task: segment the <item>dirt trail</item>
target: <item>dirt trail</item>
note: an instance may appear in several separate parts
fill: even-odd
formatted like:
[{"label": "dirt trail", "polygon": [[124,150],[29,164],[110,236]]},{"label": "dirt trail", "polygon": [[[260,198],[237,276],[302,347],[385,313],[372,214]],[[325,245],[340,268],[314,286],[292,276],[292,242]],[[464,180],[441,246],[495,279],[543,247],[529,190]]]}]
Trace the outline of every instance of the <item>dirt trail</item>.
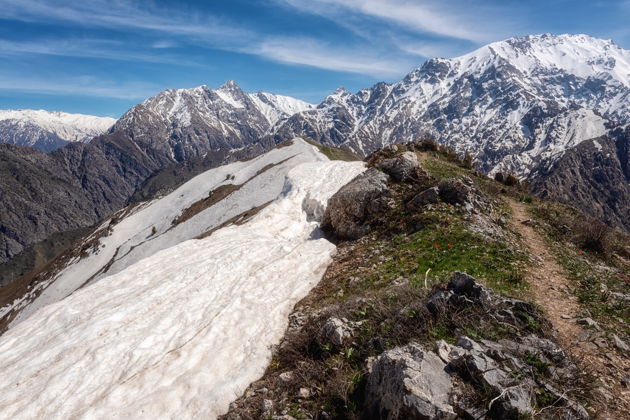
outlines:
[{"label": "dirt trail", "polygon": [[[605,340],[604,336],[577,323],[577,319],[583,311],[576,297],[572,292],[572,284],[541,236],[527,221],[530,220],[525,204],[512,200],[508,200],[514,215],[512,222],[515,230],[521,234],[524,243],[534,258],[527,274],[527,279],[536,303],[542,307],[555,330],[560,343],[578,363],[579,367],[591,374],[601,385],[596,391],[595,400],[600,402],[594,412],[597,418],[614,420],[623,419],[630,419],[630,391],[622,387],[619,379],[630,372],[630,361],[617,353],[611,346],[610,341],[606,344],[600,340]],[[600,336],[591,340],[589,335]],[[604,344],[603,349],[596,343]]]}]

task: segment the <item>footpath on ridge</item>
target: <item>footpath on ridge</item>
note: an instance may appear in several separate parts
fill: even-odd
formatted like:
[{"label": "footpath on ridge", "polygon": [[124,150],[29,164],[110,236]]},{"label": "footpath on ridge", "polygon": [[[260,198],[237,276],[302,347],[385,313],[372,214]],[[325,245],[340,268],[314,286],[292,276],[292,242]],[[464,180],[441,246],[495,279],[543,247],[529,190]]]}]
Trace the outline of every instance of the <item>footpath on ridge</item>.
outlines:
[{"label": "footpath on ridge", "polygon": [[[579,366],[592,375],[599,385],[603,395],[601,407],[597,407],[598,418],[614,420],[630,417],[630,391],[621,387],[617,378],[630,372],[630,361],[612,352],[606,353],[592,346],[590,342],[580,340],[581,336],[586,333],[588,326],[582,326],[576,322],[583,310],[576,296],[568,292],[573,287],[565,272],[559,264],[542,237],[527,220],[531,220],[525,203],[509,199],[509,203],[513,213],[512,223],[514,228],[522,237],[523,242],[530,252],[537,260],[531,264],[526,275],[535,303],[541,307],[557,333],[557,337],[561,345],[577,361]],[[609,399],[616,402],[617,408],[612,410],[609,404],[605,404],[607,392]]]}]

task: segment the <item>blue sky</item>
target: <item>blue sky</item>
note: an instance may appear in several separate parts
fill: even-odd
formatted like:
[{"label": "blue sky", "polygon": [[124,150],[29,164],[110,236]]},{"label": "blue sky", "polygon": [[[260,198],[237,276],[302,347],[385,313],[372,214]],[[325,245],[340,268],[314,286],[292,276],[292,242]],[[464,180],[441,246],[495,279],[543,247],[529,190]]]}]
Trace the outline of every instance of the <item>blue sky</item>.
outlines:
[{"label": "blue sky", "polygon": [[31,0],[0,0],[0,109],[23,108],[59,110],[117,117],[133,105],[167,88],[186,88],[205,84],[214,88],[232,78],[246,91],[261,90],[293,96],[316,103],[340,85],[354,91],[381,81],[395,82],[431,56],[452,57],[468,52],[486,43],[516,36],[538,33],[582,33],[613,40],[625,48],[630,48],[630,0],[587,1],[577,0],[501,0],[475,1],[453,0],[231,0],[227,1]]}]

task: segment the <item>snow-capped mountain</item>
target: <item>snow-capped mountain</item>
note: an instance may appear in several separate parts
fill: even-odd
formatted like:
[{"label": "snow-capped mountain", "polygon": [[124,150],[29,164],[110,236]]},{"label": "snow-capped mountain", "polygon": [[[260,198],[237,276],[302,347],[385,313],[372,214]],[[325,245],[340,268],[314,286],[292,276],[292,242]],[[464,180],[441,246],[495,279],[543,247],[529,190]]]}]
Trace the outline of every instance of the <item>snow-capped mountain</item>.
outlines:
[{"label": "snow-capped mountain", "polygon": [[[0,338],[1,376],[0,412],[8,418],[182,418],[214,418],[227,410],[229,403],[266,370],[271,354],[271,347],[279,342],[285,330],[291,308],[319,282],[336,247],[318,234],[318,225],[328,200],[338,189],[366,169],[361,162],[329,161],[317,148],[297,138],[293,142],[250,161],[230,164],[201,174],[167,196],[126,210],[109,220],[79,246],[77,254],[64,256],[50,267],[58,272],[31,290],[29,294],[1,312],[5,316],[23,307],[22,318]],[[37,311],[26,311],[38,298],[48,297]]]},{"label": "snow-capped mountain", "polygon": [[51,112],[43,110],[0,110],[0,142],[33,147],[45,152],[49,152],[71,142],[85,142],[105,132],[117,121],[113,118],[61,112]]},{"label": "snow-capped mountain", "polygon": [[123,115],[110,131],[127,133],[144,149],[151,149],[168,156],[173,160],[180,161],[201,155],[210,150],[240,148],[256,142],[269,132],[272,127],[295,113],[311,109],[314,105],[289,97],[261,92],[251,94],[243,91],[233,81],[229,81],[216,90],[203,86],[190,89],[171,89],[164,91],[136,106]]},{"label": "snow-capped mountain", "polygon": [[471,152],[486,170],[509,170],[525,176],[540,156],[560,156],[562,152],[584,140],[606,134],[609,122],[624,123],[630,121],[630,51],[624,50],[612,42],[583,35],[551,35],[547,34],[512,39],[487,45],[469,54],[453,59],[432,59],[406,76],[401,82],[392,85],[381,83],[353,94],[343,89],[338,90],[324,100],[317,108],[294,115],[275,130],[276,139],[289,138],[297,135],[308,136],[324,143],[345,146],[358,153],[366,154],[386,144],[406,141],[428,135],[462,153]]}]

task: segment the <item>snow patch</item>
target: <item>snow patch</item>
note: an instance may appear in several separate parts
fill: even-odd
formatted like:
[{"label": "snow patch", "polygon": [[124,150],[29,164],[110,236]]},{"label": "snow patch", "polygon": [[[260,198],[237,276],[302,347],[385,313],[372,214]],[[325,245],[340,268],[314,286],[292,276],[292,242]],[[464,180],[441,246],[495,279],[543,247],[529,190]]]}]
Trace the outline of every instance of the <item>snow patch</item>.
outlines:
[{"label": "snow patch", "polygon": [[331,162],[303,163],[292,169],[287,176],[283,194],[247,224],[222,228],[206,239],[187,241],[149,257],[110,277],[76,292],[62,301],[43,308],[0,338],[1,376],[0,412],[13,419],[118,418],[152,419],[159,418],[214,418],[227,410],[230,402],[239,396],[248,385],[262,374],[270,359],[272,346],[282,338],[291,308],[320,280],[336,247],[324,239],[312,239],[318,222],[308,220],[302,208],[304,199],[317,200],[322,207],[330,196],[365,169],[361,163]]}]

